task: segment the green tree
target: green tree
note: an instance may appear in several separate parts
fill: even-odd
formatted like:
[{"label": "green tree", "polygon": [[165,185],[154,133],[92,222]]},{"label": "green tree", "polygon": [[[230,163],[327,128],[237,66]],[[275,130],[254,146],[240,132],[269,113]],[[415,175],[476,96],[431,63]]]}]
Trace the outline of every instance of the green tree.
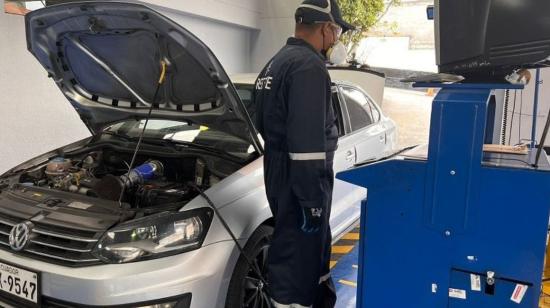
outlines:
[{"label": "green tree", "polygon": [[357,27],[357,31],[351,31],[342,37],[342,41],[351,49],[352,46],[360,41],[366,31],[378,23],[392,5],[396,5],[400,3],[400,0],[338,0],[344,19]]}]

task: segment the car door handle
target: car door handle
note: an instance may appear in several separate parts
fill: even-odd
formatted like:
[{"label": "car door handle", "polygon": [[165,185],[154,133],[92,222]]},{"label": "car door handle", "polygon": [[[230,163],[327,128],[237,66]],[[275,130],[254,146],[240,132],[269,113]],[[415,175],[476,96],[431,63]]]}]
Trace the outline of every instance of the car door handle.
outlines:
[{"label": "car door handle", "polygon": [[381,142],[385,142],[385,135],[380,135],[379,138],[380,143]]},{"label": "car door handle", "polygon": [[347,161],[352,161],[354,160],[354,156],[355,156],[353,152],[350,150],[349,149],[346,153],[346,157],[345,157]]}]

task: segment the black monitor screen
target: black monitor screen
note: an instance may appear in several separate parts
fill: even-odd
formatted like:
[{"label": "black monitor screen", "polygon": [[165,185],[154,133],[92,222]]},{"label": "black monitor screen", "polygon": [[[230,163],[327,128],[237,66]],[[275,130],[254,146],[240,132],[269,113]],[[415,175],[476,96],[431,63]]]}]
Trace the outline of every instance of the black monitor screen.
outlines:
[{"label": "black monitor screen", "polygon": [[437,62],[440,72],[458,74],[466,76],[473,75],[505,75],[518,68],[531,68],[549,65],[550,49],[550,0],[435,0],[435,29]]}]

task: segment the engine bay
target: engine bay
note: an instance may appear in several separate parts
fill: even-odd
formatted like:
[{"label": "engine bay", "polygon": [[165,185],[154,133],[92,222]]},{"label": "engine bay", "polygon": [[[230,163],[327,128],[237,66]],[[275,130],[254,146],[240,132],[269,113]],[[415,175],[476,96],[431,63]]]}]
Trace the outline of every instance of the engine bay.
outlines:
[{"label": "engine bay", "polygon": [[199,194],[191,187],[191,183],[203,189],[207,189],[240,168],[240,164],[229,162],[221,158],[209,155],[183,154],[178,157],[171,155],[151,155],[140,154],[136,156],[134,167],[130,168],[132,153],[125,151],[118,151],[108,147],[88,151],[84,149],[77,152],[52,158],[48,161],[20,174],[18,181],[18,186],[43,188],[71,193],[114,202],[127,208],[135,209],[174,205],[182,205],[192,199]]}]

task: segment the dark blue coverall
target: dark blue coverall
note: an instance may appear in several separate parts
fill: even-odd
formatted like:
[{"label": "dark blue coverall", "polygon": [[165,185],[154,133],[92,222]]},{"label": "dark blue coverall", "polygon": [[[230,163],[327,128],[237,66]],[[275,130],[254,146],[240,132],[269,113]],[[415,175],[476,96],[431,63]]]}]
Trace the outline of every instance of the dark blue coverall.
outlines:
[{"label": "dark blue coverall", "polygon": [[[333,307],[336,298],[329,268],[331,240],[331,233],[329,223],[334,176],[333,171],[333,158],[337,146],[338,132],[335,115],[331,102],[331,80],[325,65],[324,57],[305,41],[295,38],[289,38],[286,45],[274,56],[262,71],[256,81],[254,96],[254,101],[257,107],[257,127],[265,142],[264,171],[266,193],[275,221],[275,228],[268,256],[268,271],[269,293],[273,300],[282,305],[296,304],[317,307]],[[322,208],[320,228],[315,231],[304,229],[304,215],[303,208]]]}]

